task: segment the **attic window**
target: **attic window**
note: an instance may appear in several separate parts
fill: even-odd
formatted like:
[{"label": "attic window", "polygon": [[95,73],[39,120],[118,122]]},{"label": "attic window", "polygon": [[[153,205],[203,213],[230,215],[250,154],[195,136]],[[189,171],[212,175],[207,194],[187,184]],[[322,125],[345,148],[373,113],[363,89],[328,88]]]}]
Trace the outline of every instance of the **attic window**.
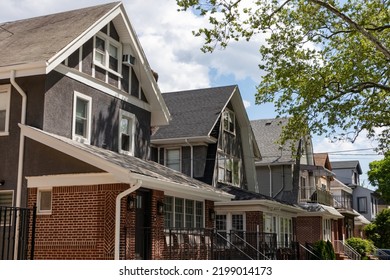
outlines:
[{"label": "attic window", "polygon": [[233,112],[229,110],[225,110],[223,114],[223,126],[224,130],[233,134],[235,134],[235,116],[234,112]]},{"label": "attic window", "polygon": [[264,125],[269,126],[273,123],[269,122],[268,122]]},{"label": "attic window", "polygon": [[121,44],[105,34],[99,31],[98,36],[95,36],[94,49],[94,63],[95,65],[104,69],[119,76],[121,71],[120,67],[119,58],[121,57],[122,49]]}]

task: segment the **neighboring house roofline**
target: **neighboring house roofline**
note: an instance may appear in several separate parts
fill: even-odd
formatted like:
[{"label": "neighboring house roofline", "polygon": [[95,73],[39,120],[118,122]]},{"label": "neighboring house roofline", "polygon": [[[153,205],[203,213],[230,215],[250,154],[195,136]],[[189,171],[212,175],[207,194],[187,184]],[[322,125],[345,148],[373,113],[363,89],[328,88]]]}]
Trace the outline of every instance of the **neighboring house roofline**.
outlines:
[{"label": "neighboring house roofline", "polygon": [[150,183],[147,187],[153,189],[175,191],[179,193],[191,194],[197,196],[201,196],[208,199],[218,201],[229,201],[234,197],[227,193],[212,187],[195,179],[188,177],[181,173],[160,165],[156,163],[142,160],[134,157],[122,155],[114,152],[93,146],[82,144],[70,139],[45,132],[39,129],[24,125],[19,125],[24,136],[77,159],[85,162],[113,175],[118,182],[134,184],[138,180],[142,180],[145,186]]},{"label": "neighboring house roofline", "polygon": [[151,140],[151,144],[160,145],[179,144],[184,144],[188,145],[188,143],[208,143],[212,144],[217,142],[217,139],[211,136],[194,136],[192,137],[185,137],[175,138],[163,139],[159,139]]}]

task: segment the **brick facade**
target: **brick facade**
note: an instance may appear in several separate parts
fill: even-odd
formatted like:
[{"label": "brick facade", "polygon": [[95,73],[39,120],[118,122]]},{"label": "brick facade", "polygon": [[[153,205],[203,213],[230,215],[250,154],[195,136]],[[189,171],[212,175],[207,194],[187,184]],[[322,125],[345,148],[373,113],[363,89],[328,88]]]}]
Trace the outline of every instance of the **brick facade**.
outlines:
[{"label": "brick facade", "polygon": [[[127,189],[130,185],[124,184],[111,184],[107,185],[54,187],[52,191],[52,214],[37,214],[35,242],[35,259],[61,259],[110,260],[114,259],[115,239],[115,205],[117,195]],[[150,216],[151,220],[150,237],[150,258],[156,260],[168,259],[168,252],[164,230],[164,215],[157,212],[158,204],[164,201],[164,191],[150,190]],[[136,214],[134,209],[127,209],[127,196],[121,200],[121,222],[120,259],[136,259],[135,249],[136,237]],[[214,202],[205,200],[205,228],[213,228],[213,222],[210,218],[209,213],[210,209],[214,209]],[[28,204],[31,208],[37,200],[37,188],[28,188]],[[130,193],[130,197],[135,198],[136,193]]]},{"label": "brick facade", "polygon": [[[107,185],[58,187],[52,188],[52,213],[44,215],[37,215],[36,225],[35,248],[35,259],[114,259],[115,223],[115,199],[118,194],[129,187],[125,184],[113,184]],[[28,204],[30,208],[36,203],[37,193],[37,189],[30,187],[28,195]]]},{"label": "brick facade", "polygon": [[297,217],[296,221],[297,225],[296,227],[297,229],[297,241],[302,244],[309,243],[313,243],[317,241],[322,239],[322,218],[320,217]]},{"label": "brick facade", "polygon": [[258,230],[259,232],[263,232],[263,223],[264,225],[263,218],[263,212],[259,211],[247,211],[246,214],[246,231],[249,232],[257,232],[257,226],[259,226]]}]

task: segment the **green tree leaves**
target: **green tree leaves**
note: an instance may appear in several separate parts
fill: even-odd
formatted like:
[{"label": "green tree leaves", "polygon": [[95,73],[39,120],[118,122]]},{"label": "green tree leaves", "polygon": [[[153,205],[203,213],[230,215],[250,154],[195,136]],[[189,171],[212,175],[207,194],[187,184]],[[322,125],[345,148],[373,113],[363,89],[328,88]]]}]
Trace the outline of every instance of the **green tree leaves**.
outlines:
[{"label": "green tree leaves", "polygon": [[[322,134],[338,139],[346,139],[353,142],[363,129],[369,132],[369,137],[377,137],[380,142],[379,150],[384,152],[389,149],[390,105],[390,0],[375,0],[371,1],[355,0],[341,1],[295,0],[280,1],[276,0],[256,1],[255,5],[248,6],[248,2],[240,0],[176,1],[183,10],[194,8],[201,11],[200,15],[211,18],[210,27],[203,28],[196,32],[196,36],[204,36],[205,40],[203,51],[212,51],[218,46],[225,48],[231,40],[250,39],[257,34],[266,34],[266,44],[260,46],[260,53],[263,63],[259,66],[264,72],[256,97],[256,103],[273,102],[280,117],[292,117],[284,130],[282,142],[288,139],[296,140],[307,132],[305,125],[298,131],[295,121],[306,122],[311,133]],[[377,127],[382,131],[379,136],[375,134]]]}]

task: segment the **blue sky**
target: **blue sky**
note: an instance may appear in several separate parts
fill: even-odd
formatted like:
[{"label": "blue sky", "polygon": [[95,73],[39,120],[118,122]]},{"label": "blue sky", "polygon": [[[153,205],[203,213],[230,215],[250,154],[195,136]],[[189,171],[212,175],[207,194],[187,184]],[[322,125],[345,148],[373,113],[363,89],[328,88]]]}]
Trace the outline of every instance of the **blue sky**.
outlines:
[{"label": "blue sky", "polygon": [[[177,12],[176,0],[124,0],[123,2],[130,20],[138,36],[150,65],[159,75],[159,85],[162,92],[238,84],[250,120],[266,118],[274,118],[276,114],[272,104],[255,105],[256,86],[261,82],[261,73],[257,66],[261,63],[258,51],[260,44],[264,44],[264,39],[260,37],[253,38],[250,42],[233,42],[224,50],[217,50],[211,54],[205,54],[200,51],[203,42],[201,38],[196,38],[192,35],[192,31],[207,24],[206,19],[198,17],[188,12]],[[105,0],[70,0],[64,1],[42,0],[1,0],[0,22],[10,21],[91,6],[109,2]],[[313,135],[314,152],[327,152],[349,150],[354,150],[348,155],[330,154],[331,161],[342,160],[359,160],[365,174],[368,170],[368,162],[382,158],[375,155],[373,151],[360,149],[369,149],[375,147],[375,143],[372,143],[364,137],[359,137],[354,144],[346,142],[332,143],[324,137]],[[360,178],[367,185],[367,177],[364,173]]]}]

